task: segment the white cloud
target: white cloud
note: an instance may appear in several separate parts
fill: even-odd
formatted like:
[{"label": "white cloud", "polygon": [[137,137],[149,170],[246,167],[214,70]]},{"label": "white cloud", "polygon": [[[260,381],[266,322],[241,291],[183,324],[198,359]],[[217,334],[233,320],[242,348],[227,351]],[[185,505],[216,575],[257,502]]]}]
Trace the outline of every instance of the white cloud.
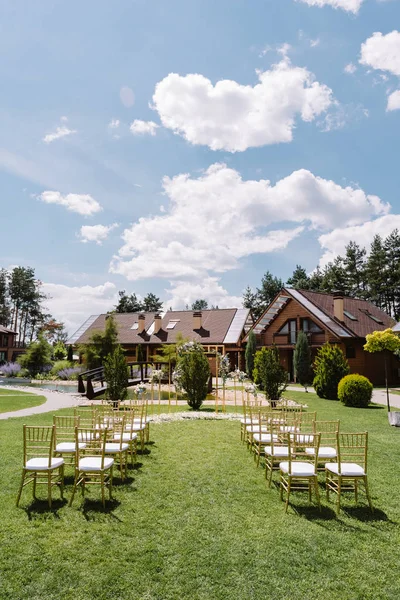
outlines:
[{"label": "white cloud", "polygon": [[374,236],[378,234],[385,238],[396,228],[400,229],[400,214],[392,214],[382,216],[372,221],[368,221],[359,225],[343,228],[339,228],[335,229],[329,233],[321,235],[319,239],[322,248],[325,250],[321,258],[319,263],[322,267],[339,255],[344,255],[346,246],[351,241],[355,241],[362,247],[366,247],[368,253]]},{"label": "white cloud", "polygon": [[[218,81],[214,86],[210,80],[199,74],[180,75],[171,73],[156,85],[153,102],[164,126],[183,136],[188,142],[209,146],[212,150],[243,151],[248,148],[283,142],[288,142],[292,140],[296,120],[299,116],[304,121],[309,122],[329,108],[333,101],[331,88],[314,80],[314,75],[305,68],[292,66],[290,60],[286,57],[268,71],[257,72],[259,83],[254,86],[240,84],[235,81],[227,80]],[[283,53],[288,51],[287,45],[280,48]]]},{"label": "white cloud", "polygon": [[48,204],[57,204],[65,207],[69,210],[85,216],[89,216],[103,210],[99,203],[88,194],[71,194],[63,195],[57,191],[45,191],[37,197],[44,202]]},{"label": "white cloud", "polygon": [[181,281],[176,281],[169,289],[165,290],[170,296],[165,302],[166,306],[170,307],[174,310],[184,309],[187,305],[191,306],[194,301],[199,298],[206,299],[209,307],[214,306],[221,308],[241,307],[243,300],[241,296],[235,296],[229,295],[227,291],[219,284],[219,279],[215,277],[208,277],[197,283]]},{"label": "white cloud", "polygon": [[395,91],[389,95],[387,105],[387,111],[399,110],[400,108],[400,90]]},{"label": "white cloud", "polygon": [[361,64],[374,68],[372,69],[387,71],[395,75],[400,75],[400,32],[395,30],[385,35],[380,32],[376,32],[361,45],[361,57],[359,61]]},{"label": "white cloud", "polygon": [[156,129],[159,128],[159,125],[152,121],[134,120],[130,126],[130,131],[135,135],[139,135],[148,134],[152,136],[156,136]]},{"label": "white cloud", "polygon": [[120,90],[120,99],[123,105],[127,108],[129,108],[133,106],[135,102],[135,95],[133,91],[130,87],[126,86],[123,86]]},{"label": "white cloud", "polygon": [[98,243],[96,244],[101,245],[104,240],[107,239],[109,233],[119,225],[115,223],[108,226],[101,225],[87,226],[82,226],[79,233],[80,238],[82,243],[93,242]]},{"label": "white cloud", "polygon": [[322,7],[325,6],[330,6],[334,8],[340,8],[344,10],[352,13],[357,14],[364,0],[296,0],[307,4],[310,6]]},{"label": "white cloud", "polygon": [[[243,181],[239,173],[223,164],[216,163],[197,179],[185,174],[163,179],[163,188],[170,201],[164,214],[141,218],[123,233],[124,244],[110,266],[111,272],[118,273],[132,280],[155,277],[161,277],[173,280],[202,280],[211,273],[221,273],[238,267],[241,258],[257,253],[268,253],[283,249],[296,237],[302,233],[305,227],[329,230],[333,228],[357,225],[376,216],[388,213],[390,207],[375,196],[368,195],[362,190],[348,186],[344,188],[332,181],[317,177],[307,170],[296,171],[273,185],[268,180],[252,181]],[[284,229],[275,225],[285,223]]]},{"label": "white cloud", "polygon": [[78,287],[70,287],[65,285],[50,283],[44,283],[42,289],[44,293],[50,297],[46,304],[51,314],[58,320],[64,322],[70,335],[72,335],[85,320],[92,314],[100,314],[112,309],[114,305],[118,302],[116,286],[112,282],[107,282],[103,285],[95,286],[86,285]]},{"label": "white cloud", "polygon": [[60,120],[63,122],[67,122],[68,121],[68,117],[66,116],[61,116]]},{"label": "white cloud", "polygon": [[112,119],[109,124],[108,127],[111,129],[117,129],[120,125],[120,120],[118,119]]},{"label": "white cloud", "polygon": [[344,67],[344,72],[348,74],[354,74],[357,70],[357,66],[352,63],[351,62]]},{"label": "white cloud", "polygon": [[59,126],[61,127],[56,127],[55,131],[45,135],[43,139],[44,143],[50,143],[56,140],[67,136],[78,132],[76,130],[72,130],[65,126]]},{"label": "white cloud", "polygon": [[314,39],[309,39],[310,47],[316,47],[320,45],[320,39],[318,38]]}]

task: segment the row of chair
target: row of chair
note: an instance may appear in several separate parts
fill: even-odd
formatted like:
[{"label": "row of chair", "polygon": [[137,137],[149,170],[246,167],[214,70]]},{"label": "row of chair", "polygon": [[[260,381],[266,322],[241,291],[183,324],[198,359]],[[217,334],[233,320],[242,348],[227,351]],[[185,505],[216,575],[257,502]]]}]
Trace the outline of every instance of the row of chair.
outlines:
[{"label": "row of chair", "polygon": [[106,405],[74,409],[74,415],[53,416],[53,426],[23,426],[23,445],[24,449],[22,477],[17,499],[18,506],[23,488],[33,482],[33,496],[36,497],[36,485],[41,484],[47,485],[48,505],[52,506],[52,487],[58,486],[63,499],[65,465],[73,466],[75,475],[70,504],[72,504],[77,487],[81,486],[83,495],[87,485],[100,484],[103,506],[105,506],[105,490],[108,489],[111,500],[112,494],[113,466],[118,464],[122,481],[127,475],[128,455],[133,466],[136,460],[138,438],[143,452],[145,441],[149,441],[149,422],[145,403],[139,403],[119,411]]},{"label": "row of chair", "polygon": [[287,511],[291,492],[295,490],[307,489],[310,501],[314,491],[319,508],[321,508],[318,483],[318,473],[324,470],[327,500],[331,491],[337,495],[336,512],[340,512],[342,491],[354,491],[357,503],[360,484],[362,484],[371,510],[373,509],[368,487],[367,466],[368,432],[356,433],[341,433],[339,420],[325,421],[317,420],[315,412],[296,411],[284,409],[273,410],[269,407],[247,403],[244,412],[244,417],[241,421],[241,439],[253,453],[258,467],[262,455],[265,460],[265,471],[268,487],[271,487],[273,471],[279,471],[280,498],[286,493],[285,511]]}]

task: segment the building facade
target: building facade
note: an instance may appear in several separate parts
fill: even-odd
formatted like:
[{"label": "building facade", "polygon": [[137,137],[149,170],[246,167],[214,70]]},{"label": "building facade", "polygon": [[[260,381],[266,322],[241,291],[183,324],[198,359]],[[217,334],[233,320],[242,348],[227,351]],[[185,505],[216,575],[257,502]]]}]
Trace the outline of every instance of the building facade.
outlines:
[{"label": "building facade", "polygon": [[[280,361],[287,371],[290,382],[295,380],[293,355],[298,333],[302,329],[306,334],[314,358],[318,349],[326,342],[339,345],[348,360],[351,373],[358,373],[369,378],[374,385],[383,385],[385,380],[383,355],[370,353],[363,350],[367,334],[393,327],[396,321],[368,301],[346,297],[341,294],[328,294],[288,288],[283,288],[252,328],[255,334],[258,348],[275,345],[279,349]],[[400,359],[391,353],[388,357],[388,374],[391,385],[400,385]]]},{"label": "building facade", "polygon": [[[211,370],[215,376],[215,370],[216,352],[229,355],[232,370],[236,368],[245,369],[243,338],[253,323],[248,309],[234,309],[214,309],[199,311],[168,311],[164,313],[117,313],[113,314],[118,330],[118,341],[125,350],[127,362],[133,362],[139,359],[152,362],[153,356],[157,355],[164,344],[175,344],[179,339],[192,340],[199,342],[203,347],[209,359]],[[68,342],[76,346],[87,343],[94,331],[104,331],[107,315],[92,315],[77,331]]]}]

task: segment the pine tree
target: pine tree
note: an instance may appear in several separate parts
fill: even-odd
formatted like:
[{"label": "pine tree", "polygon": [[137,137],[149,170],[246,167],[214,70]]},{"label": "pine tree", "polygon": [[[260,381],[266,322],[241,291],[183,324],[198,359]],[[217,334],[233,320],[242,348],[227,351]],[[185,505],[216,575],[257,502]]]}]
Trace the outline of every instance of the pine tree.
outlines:
[{"label": "pine tree", "polygon": [[310,280],[305,269],[297,264],[295,269],[291,277],[287,281],[287,285],[288,285],[296,289],[309,289],[310,285]]},{"label": "pine tree", "polygon": [[366,268],[367,290],[366,298],[383,310],[388,311],[386,304],[387,271],[386,264],[386,255],[382,239],[380,235],[375,235],[371,244],[371,249],[367,261]]},{"label": "pine tree", "polygon": [[303,331],[298,331],[297,339],[293,357],[293,362],[297,381],[304,386],[306,392],[308,391],[307,386],[311,383],[313,378],[312,367],[311,350],[309,346],[307,336]]},{"label": "pine tree", "polygon": [[261,287],[257,289],[257,301],[258,305],[257,312],[257,317],[261,315],[281,290],[283,286],[282,280],[274,276],[268,271],[262,276]]},{"label": "pine tree", "polygon": [[248,285],[244,291],[242,303],[244,308],[248,308],[255,319],[259,316],[259,305],[257,293],[253,292],[253,291]]},{"label": "pine tree", "polygon": [[400,236],[398,230],[396,229],[384,240],[384,245],[386,256],[386,262],[387,276],[386,287],[387,291],[386,296],[386,300],[389,313],[397,319],[400,315]]},{"label": "pine tree", "polygon": [[7,326],[10,316],[7,288],[7,272],[3,267],[0,271],[0,325]]},{"label": "pine tree", "polygon": [[204,310],[208,309],[208,302],[204,299],[196,299],[192,304],[191,310],[196,311]]},{"label": "pine tree", "polygon": [[253,379],[254,362],[254,358],[256,353],[256,337],[254,331],[250,331],[246,347],[245,354],[246,371],[249,378]]},{"label": "pine tree", "polygon": [[158,297],[151,293],[148,293],[143,300],[143,311],[146,312],[158,312],[162,310],[163,306],[163,304]]},{"label": "pine tree", "polygon": [[348,295],[358,298],[362,298],[365,296],[366,284],[366,262],[365,260],[366,252],[365,248],[361,248],[356,242],[350,241],[346,248],[346,253],[342,263],[346,273],[347,286],[346,284]]},{"label": "pine tree", "polygon": [[341,379],[350,372],[349,365],[342,351],[338,346],[326,343],[318,350],[314,365],[314,370],[315,376],[313,381],[313,385],[318,396],[322,398],[331,399],[338,399],[338,385]]},{"label": "pine tree", "polygon": [[67,359],[69,362],[73,362],[73,348],[71,344],[68,346]]},{"label": "pine tree", "polygon": [[129,297],[124,290],[118,292],[119,298],[118,304],[115,307],[115,311],[118,313],[122,313],[141,312],[143,309],[143,305],[137,298],[136,294],[132,293]]}]

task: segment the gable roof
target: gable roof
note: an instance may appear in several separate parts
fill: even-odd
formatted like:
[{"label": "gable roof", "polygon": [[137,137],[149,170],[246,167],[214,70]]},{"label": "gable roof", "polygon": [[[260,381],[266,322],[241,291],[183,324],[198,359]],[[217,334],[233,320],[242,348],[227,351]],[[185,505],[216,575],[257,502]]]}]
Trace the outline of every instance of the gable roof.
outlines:
[{"label": "gable roof", "polygon": [[400,332],[400,322],[397,323],[393,326],[395,327],[392,327],[393,332]]},{"label": "gable roof", "polygon": [[340,338],[363,338],[374,331],[391,328],[395,322],[394,319],[371,303],[365,300],[343,296],[345,314],[343,323],[334,317],[334,295],[326,293],[290,288],[283,288],[254,325],[253,330],[256,334],[266,330],[274,320],[277,314],[284,310],[290,299],[296,300],[316,319],[335,335]]},{"label": "gable roof", "polygon": [[[242,333],[248,323],[249,309],[209,309],[201,311],[202,319],[202,325],[200,329],[193,330],[193,311],[169,311],[162,313],[161,326],[158,333],[154,334],[154,318],[157,313],[114,313],[114,317],[118,328],[118,341],[122,344],[148,344],[175,343],[179,333],[185,338],[197,341],[203,344],[236,344],[240,339]],[[106,318],[106,314],[94,315],[87,320],[70,339],[68,343],[87,343],[92,334],[97,330],[104,331]],[[145,326],[143,334],[139,334],[137,327],[138,319],[141,314],[145,316]],[[171,325],[175,320],[175,326]]]}]

